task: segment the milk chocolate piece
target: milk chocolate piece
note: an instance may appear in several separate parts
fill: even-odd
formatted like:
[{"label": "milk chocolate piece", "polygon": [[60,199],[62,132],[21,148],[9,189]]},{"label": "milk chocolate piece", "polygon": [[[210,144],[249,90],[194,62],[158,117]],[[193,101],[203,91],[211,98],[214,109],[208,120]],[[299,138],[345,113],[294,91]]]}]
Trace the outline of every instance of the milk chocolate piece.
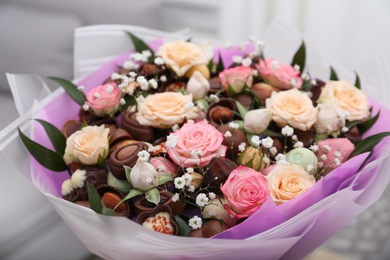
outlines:
[{"label": "milk chocolate piece", "polygon": [[131,112],[127,110],[125,110],[122,114],[122,127],[135,139],[141,141],[145,141],[149,142],[154,140],[155,138],[153,127],[148,126],[144,126],[138,123],[135,112]]},{"label": "milk chocolate piece", "polygon": [[209,163],[207,167],[207,170],[204,175],[203,180],[203,187],[208,187],[207,190],[211,192],[213,192],[218,195],[222,195],[222,192],[220,190],[220,186],[224,184],[226,181],[232,170],[238,167],[238,165],[234,162],[228,159],[214,157]]},{"label": "milk chocolate piece", "polygon": [[[164,205],[169,206],[172,211],[173,215],[178,215],[182,213],[185,209],[185,205],[180,201],[173,202],[172,199],[173,194],[171,192],[167,191],[160,191],[160,201],[159,205]],[[142,196],[134,202],[134,206],[135,214],[137,215],[143,212],[149,212],[153,210],[156,205],[148,201],[145,197],[146,196]]]},{"label": "milk chocolate piece", "polygon": [[69,120],[67,121],[66,121],[61,130],[61,131],[64,135],[67,138],[77,131],[81,129],[82,123],[80,121],[74,120]]},{"label": "milk chocolate piece", "polygon": [[223,141],[222,144],[226,146],[227,146],[226,155],[227,158],[233,160],[233,161],[237,160],[239,150],[238,148],[241,143],[248,143],[245,133],[242,130],[238,129],[231,128],[227,125],[221,125],[217,127],[217,130],[223,134],[225,134],[228,130],[231,134],[230,138],[225,136]]}]

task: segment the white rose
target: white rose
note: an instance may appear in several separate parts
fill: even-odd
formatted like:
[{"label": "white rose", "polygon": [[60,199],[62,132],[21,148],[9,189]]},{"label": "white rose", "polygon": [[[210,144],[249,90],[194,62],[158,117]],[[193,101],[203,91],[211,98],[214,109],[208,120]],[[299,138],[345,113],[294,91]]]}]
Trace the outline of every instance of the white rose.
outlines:
[{"label": "white rose", "polygon": [[319,108],[317,116],[317,120],[314,126],[316,131],[316,133],[323,134],[329,134],[333,132],[338,132],[341,128],[345,126],[345,117],[341,116],[341,114],[336,108],[333,102],[327,102],[325,103],[320,105]]},{"label": "white rose", "polygon": [[134,167],[132,169],[130,173],[130,180],[133,187],[142,191],[147,191],[153,188],[158,186],[158,173],[157,171],[152,164],[149,163],[141,160],[138,160]]},{"label": "white rose", "polygon": [[263,132],[269,125],[272,119],[272,110],[268,109],[257,109],[255,110],[251,110],[247,112],[244,118],[244,128],[247,133],[254,134],[259,134]]},{"label": "white rose", "polygon": [[186,88],[188,92],[192,94],[194,99],[198,99],[202,98],[207,95],[208,92],[210,88],[210,84],[208,80],[198,71],[194,71],[194,72],[188,82]]}]

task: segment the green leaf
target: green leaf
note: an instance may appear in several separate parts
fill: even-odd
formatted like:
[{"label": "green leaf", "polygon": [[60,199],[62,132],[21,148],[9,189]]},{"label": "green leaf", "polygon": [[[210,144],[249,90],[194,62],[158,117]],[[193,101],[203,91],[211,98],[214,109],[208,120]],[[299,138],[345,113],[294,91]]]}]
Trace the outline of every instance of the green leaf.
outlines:
[{"label": "green leaf", "polygon": [[361,83],[359,75],[358,76],[357,72],[355,72],[356,76],[355,84],[354,84],[356,88],[361,89]]},{"label": "green leaf", "polygon": [[86,99],[85,95],[80,91],[78,90],[76,85],[75,85],[71,82],[65,79],[60,78],[56,77],[49,77],[48,79],[52,80],[56,82],[61,86],[63,87],[66,92],[75,102],[81,106],[85,104]]},{"label": "green leaf", "polygon": [[60,130],[55,127],[55,126],[48,122],[40,119],[34,119],[42,125],[50,140],[56,152],[63,156],[65,152],[66,144],[66,138]]},{"label": "green leaf", "polygon": [[334,81],[338,81],[339,79],[337,74],[333,67],[331,65],[330,69],[331,71],[330,76],[330,80]]},{"label": "green leaf", "polygon": [[373,117],[367,120],[362,123],[358,124],[357,126],[359,130],[360,134],[362,134],[366,132],[368,130],[374,125],[379,117],[380,113],[380,111],[378,111],[378,113]]},{"label": "green leaf", "polygon": [[304,71],[306,58],[306,50],[304,41],[303,40],[301,45],[295,54],[291,63],[292,66],[297,65],[299,65],[300,69],[298,69],[302,72]]},{"label": "green leaf", "polygon": [[224,70],[224,67],[222,57],[220,52],[219,55],[219,60],[216,68],[216,72],[218,73]]},{"label": "green leaf", "polygon": [[137,52],[141,53],[146,50],[148,50],[150,51],[152,55],[150,56],[148,60],[150,61],[154,60],[154,53],[153,49],[152,49],[141,39],[136,36],[130,32],[127,32],[127,33],[131,39],[135,48]]},{"label": "green leaf", "polygon": [[124,97],[125,103],[126,104],[122,106],[122,110],[124,110],[131,106],[133,106],[137,105],[137,103],[136,98],[132,95],[127,95]]},{"label": "green leaf", "polygon": [[135,188],[133,189],[131,189],[129,193],[118,203],[114,209],[115,210],[117,206],[118,206],[122,203],[134,197],[139,195],[144,194],[144,191],[139,190]]},{"label": "green leaf", "polygon": [[108,216],[115,216],[115,212],[110,208],[104,207],[102,209],[102,214]]},{"label": "green leaf", "polygon": [[158,177],[159,183],[157,184],[161,185],[164,184],[169,181],[172,181],[173,180],[171,175],[169,174],[159,174]]},{"label": "green leaf", "polygon": [[311,86],[311,84],[310,80],[305,80],[302,85],[301,88],[301,90],[306,92],[310,90]]},{"label": "green leaf", "polygon": [[210,59],[207,65],[207,67],[211,73],[213,71],[214,65],[213,59]]},{"label": "green leaf", "polygon": [[236,105],[242,119],[244,119],[246,114],[248,111],[249,110],[240,103],[241,102],[235,101]]},{"label": "green leaf", "polygon": [[60,172],[68,170],[68,168],[63,159],[63,156],[58,153],[47,148],[32,140],[28,137],[18,128],[19,135],[24,145],[31,155],[43,166],[51,171]]},{"label": "green leaf", "polygon": [[178,226],[179,230],[179,236],[187,237],[191,231],[192,230],[190,226],[188,224],[183,218],[178,215],[175,215],[175,221]]},{"label": "green leaf", "polygon": [[356,145],[354,150],[351,153],[348,158],[349,159],[360,154],[367,152],[371,152],[376,145],[384,138],[390,135],[390,132],[381,132],[383,133],[376,134],[368,137],[364,139]]},{"label": "green leaf", "polygon": [[280,137],[284,136],[282,134],[277,132],[270,129],[265,129],[261,134],[266,136],[275,137]]},{"label": "green leaf", "polygon": [[124,165],[123,166],[125,170],[125,174],[127,179],[130,184],[131,182],[130,175],[132,168],[128,166]]},{"label": "green leaf", "polygon": [[153,188],[145,192],[145,197],[148,201],[157,205],[159,204],[160,200],[160,194],[158,189],[157,188]]},{"label": "green leaf", "polygon": [[316,134],[315,138],[315,142],[318,143],[318,142],[326,139],[328,135],[326,134]]},{"label": "green leaf", "polygon": [[94,186],[88,182],[87,181],[87,186],[88,196],[90,204],[90,208],[94,211],[99,214],[102,214],[102,207],[101,198],[99,194]]}]

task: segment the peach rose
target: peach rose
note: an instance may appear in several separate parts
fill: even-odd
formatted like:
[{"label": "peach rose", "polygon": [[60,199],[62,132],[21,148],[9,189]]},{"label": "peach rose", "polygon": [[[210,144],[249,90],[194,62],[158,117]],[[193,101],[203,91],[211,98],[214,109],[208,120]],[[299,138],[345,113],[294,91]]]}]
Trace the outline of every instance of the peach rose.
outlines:
[{"label": "peach rose", "polygon": [[64,158],[65,163],[68,165],[73,162],[79,162],[85,165],[93,165],[101,163],[108,155],[109,148],[108,137],[109,129],[104,127],[104,125],[99,126],[87,126],[78,131],[77,131],[67,138],[65,151]]},{"label": "peach rose", "polygon": [[277,204],[281,204],[290,200],[291,199],[296,197],[303,193],[311,187],[315,182],[314,177],[304,170],[304,168],[300,165],[276,165],[268,175],[266,176],[268,183],[270,194],[273,199]]},{"label": "peach rose", "polygon": [[197,44],[180,40],[175,41],[163,44],[158,50],[156,54],[157,55],[162,57],[166,65],[175,72],[178,76],[182,76],[191,68],[196,65],[207,65],[213,54],[212,50],[212,46],[208,44]]},{"label": "peach rose", "polygon": [[319,98],[318,103],[331,102],[341,111],[345,114],[345,118],[350,121],[366,119],[370,114],[369,110],[369,106],[368,99],[365,93],[361,90],[352,85],[345,81],[329,81],[323,88]]},{"label": "peach rose", "polygon": [[193,106],[192,99],[192,94],[187,95],[177,92],[165,92],[151,95],[146,97],[141,96],[137,98],[137,105],[138,111],[136,114],[136,119],[141,125],[148,126],[152,126],[158,128],[169,128],[176,124],[181,124],[186,119],[195,119],[199,117],[201,109],[197,106]]},{"label": "peach rose", "polygon": [[220,188],[227,201],[225,207],[227,211],[238,219],[250,216],[257,210],[260,208],[270,195],[266,178],[259,172],[245,166],[239,166],[231,172],[228,178],[221,188]]},{"label": "peach rose", "polygon": [[223,70],[219,75],[220,81],[222,86],[226,89],[232,94],[237,94],[241,93],[245,86],[251,87],[253,82],[253,69],[249,67],[245,66],[239,66],[232,68]]},{"label": "peach rose", "polygon": [[225,156],[225,154],[227,147],[222,144],[224,138],[222,133],[221,133],[213,126],[204,121],[200,121],[196,123],[186,123],[178,130],[171,135],[176,136],[177,142],[174,148],[168,149],[168,155],[175,164],[185,168],[199,165],[203,167],[207,165],[213,157]]},{"label": "peach rose", "polygon": [[273,86],[282,90],[285,90],[293,88],[299,88],[303,85],[303,81],[300,77],[300,71],[294,69],[291,65],[279,62],[273,59],[269,59],[263,60],[261,58],[259,64],[256,64],[256,68],[259,72],[260,76],[264,79],[265,82]]},{"label": "peach rose", "polygon": [[121,90],[117,86],[116,82],[109,82],[109,83],[97,87],[88,92],[86,96],[87,104],[91,109],[94,114],[98,116],[110,116],[117,112],[120,106],[121,94]]},{"label": "peach rose", "polygon": [[306,93],[301,92],[297,89],[290,89],[290,90],[278,92],[273,92],[270,98],[266,99],[266,108],[271,109],[273,114],[272,119],[279,127],[283,127],[289,125],[294,128],[306,131],[310,129],[316,121],[317,117],[317,109],[313,105],[311,100]]}]

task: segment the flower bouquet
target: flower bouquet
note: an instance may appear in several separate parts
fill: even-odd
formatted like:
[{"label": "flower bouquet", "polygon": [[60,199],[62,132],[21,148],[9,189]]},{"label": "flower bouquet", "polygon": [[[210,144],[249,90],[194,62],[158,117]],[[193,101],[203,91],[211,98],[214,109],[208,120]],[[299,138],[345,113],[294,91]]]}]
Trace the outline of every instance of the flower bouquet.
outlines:
[{"label": "flower bouquet", "polygon": [[[337,72],[331,67],[330,79],[319,79],[306,68],[306,47],[303,41],[289,62],[269,58],[262,42],[252,41],[240,46],[213,47],[208,43],[195,43],[188,41],[143,40],[130,32],[126,32],[136,48],[117,57],[75,84],[65,79],[51,78],[63,87],[39,103],[34,111],[26,114],[23,118],[35,118],[30,138],[26,133],[25,124],[19,128],[20,141],[13,136],[12,142],[17,142],[19,151],[25,146],[32,156],[29,175],[33,182],[47,197],[59,214],[91,252],[105,258],[122,259],[133,257],[139,259],[225,258],[298,259],[310,252],[378,199],[389,181],[389,175],[385,170],[390,163],[388,142],[389,128],[384,122],[390,111],[367,97],[361,89],[358,75],[353,84],[338,79]],[[10,155],[16,150],[2,148]]]}]

